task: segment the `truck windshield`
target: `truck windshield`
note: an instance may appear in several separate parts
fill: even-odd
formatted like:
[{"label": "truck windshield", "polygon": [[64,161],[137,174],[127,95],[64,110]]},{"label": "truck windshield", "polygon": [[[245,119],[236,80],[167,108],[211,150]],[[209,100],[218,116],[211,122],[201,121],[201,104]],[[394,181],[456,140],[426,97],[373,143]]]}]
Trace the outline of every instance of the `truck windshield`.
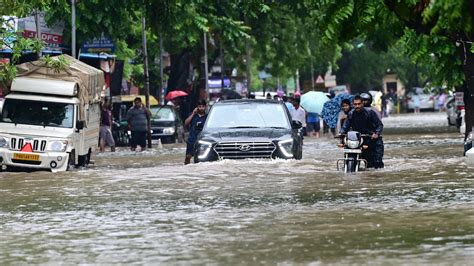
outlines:
[{"label": "truck windshield", "polygon": [[74,105],[65,103],[47,102],[16,99],[6,99],[3,106],[2,111],[1,122],[19,124],[23,124],[55,127],[72,128],[73,126]]}]

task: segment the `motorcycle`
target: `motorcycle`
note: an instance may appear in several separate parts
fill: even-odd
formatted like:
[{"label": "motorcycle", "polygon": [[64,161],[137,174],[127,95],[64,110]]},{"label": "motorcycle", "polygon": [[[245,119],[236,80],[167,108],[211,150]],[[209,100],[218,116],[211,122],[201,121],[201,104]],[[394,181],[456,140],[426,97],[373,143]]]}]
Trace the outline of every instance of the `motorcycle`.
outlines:
[{"label": "motorcycle", "polygon": [[366,158],[369,158],[369,144],[371,135],[366,134],[362,134],[356,131],[350,131],[346,134],[342,134],[335,137],[341,139],[341,143],[338,144],[338,147],[343,148],[344,158],[337,160],[337,170],[339,171],[342,167],[340,169],[340,162],[343,166],[344,173],[355,173],[361,170],[365,170],[368,165]]},{"label": "motorcycle", "polygon": [[113,119],[112,124],[112,134],[115,141],[116,146],[129,146],[130,142],[130,134],[128,130],[128,124],[125,120],[125,122],[119,122]]}]

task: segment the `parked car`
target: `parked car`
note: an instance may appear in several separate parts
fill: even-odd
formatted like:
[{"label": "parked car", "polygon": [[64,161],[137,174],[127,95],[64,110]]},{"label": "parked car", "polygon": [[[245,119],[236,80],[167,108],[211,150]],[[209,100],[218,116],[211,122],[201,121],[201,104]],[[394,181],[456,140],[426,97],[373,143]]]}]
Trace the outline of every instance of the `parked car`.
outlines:
[{"label": "parked car", "polygon": [[152,141],[160,139],[162,143],[173,143],[178,142],[182,143],[185,138],[185,132],[183,123],[174,106],[166,105],[164,106],[154,106],[150,107],[151,117],[151,131]]},{"label": "parked car", "polygon": [[[145,95],[116,95],[118,96],[114,96],[111,98],[113,109],[112,107],[113,118],[120,123],[126,119],[126,114],[131,107],[132,107],[134,103],[134,99],[137,97],[141,98],[143,104],[145,104]],[[155,97],[150,95],[149,99],[150,105],[151,107],[158,106],[159,102]]]},{"label": "parked car", "polygon": [[203,131],[199,134],[194,148],[195,152],[194,161],[197,162],[212,161],[224,159],[268,158],[302,159],[302,137],[299,132],[301,128],[301,123],[297,121],[292,121],[290,114],[285,105],[281,102],[273,100],[226,100],[215,103],[210,110],[205,125],[200,125],[197,127]]},{"label": "parked car", "polygon": [[456,105],[456,102],[454,97],[449,97],[446,102],[445,107],[447,115],[448,125],[451,126],[455,126],[458,128],[460,128],[462,121],[461,110],[465,107],[460,105]]},{"label": "parked car", "polygon": [[[419,92],[422,90],[418,90],[418,96],[420,100],[420,104],[419,109],[422,110],[427,110],[434,111],[436,102],[434,95],[430,93],[425,93]],[[414,92],[411,92],[407,93],[407,109],[412,111],[415,109]]]}]

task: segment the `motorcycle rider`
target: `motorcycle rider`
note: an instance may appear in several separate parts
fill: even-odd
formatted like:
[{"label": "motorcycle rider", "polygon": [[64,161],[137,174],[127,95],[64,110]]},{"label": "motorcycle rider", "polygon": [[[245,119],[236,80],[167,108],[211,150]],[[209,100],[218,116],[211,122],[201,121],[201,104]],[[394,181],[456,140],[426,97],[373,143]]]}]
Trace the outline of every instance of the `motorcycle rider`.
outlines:
[{"label": "motorcycle rider", "polygon": [[364,107],[369,108],[377,115],[379,119],[382,119],[381,112],[379,112],[375,106],[372,106],[373,98],[371,94],[369,93],[362,93],[361,95],[360,93]]},{"label": "motorcycle rider", "polygon": [[384,145],[381,136],[383,129],[383,124],[376,114],[369,108],[363,106],[362,98],[360,95],[356,95],[353,100],[354,109],[350,111],[344,124],[339,133],[342,134],[347,134],[348,131],[352,130],[360,132],[362,134],[366,134],[371,135],[371,141],[369,144],[369,154],[370,158],[365,158],[368,163],[367,167],[382,168],[384,167],[383,159]]}]

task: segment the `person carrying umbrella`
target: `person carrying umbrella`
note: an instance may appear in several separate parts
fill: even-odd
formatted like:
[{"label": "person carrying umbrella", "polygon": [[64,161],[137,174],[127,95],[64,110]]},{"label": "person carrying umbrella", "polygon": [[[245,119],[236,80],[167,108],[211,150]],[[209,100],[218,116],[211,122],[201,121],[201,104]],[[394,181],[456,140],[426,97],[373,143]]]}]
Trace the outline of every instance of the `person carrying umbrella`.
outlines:
[{"label": "person carrying umbrella", "polygon": [[346,98],[347,99],[343,99],[341,103],[341,110],[339,114],[337,123],[336,128],[336,132],[339,132],[342,126],[347,118],[347,116],[352,109],[351,102],[350,100]]}]

